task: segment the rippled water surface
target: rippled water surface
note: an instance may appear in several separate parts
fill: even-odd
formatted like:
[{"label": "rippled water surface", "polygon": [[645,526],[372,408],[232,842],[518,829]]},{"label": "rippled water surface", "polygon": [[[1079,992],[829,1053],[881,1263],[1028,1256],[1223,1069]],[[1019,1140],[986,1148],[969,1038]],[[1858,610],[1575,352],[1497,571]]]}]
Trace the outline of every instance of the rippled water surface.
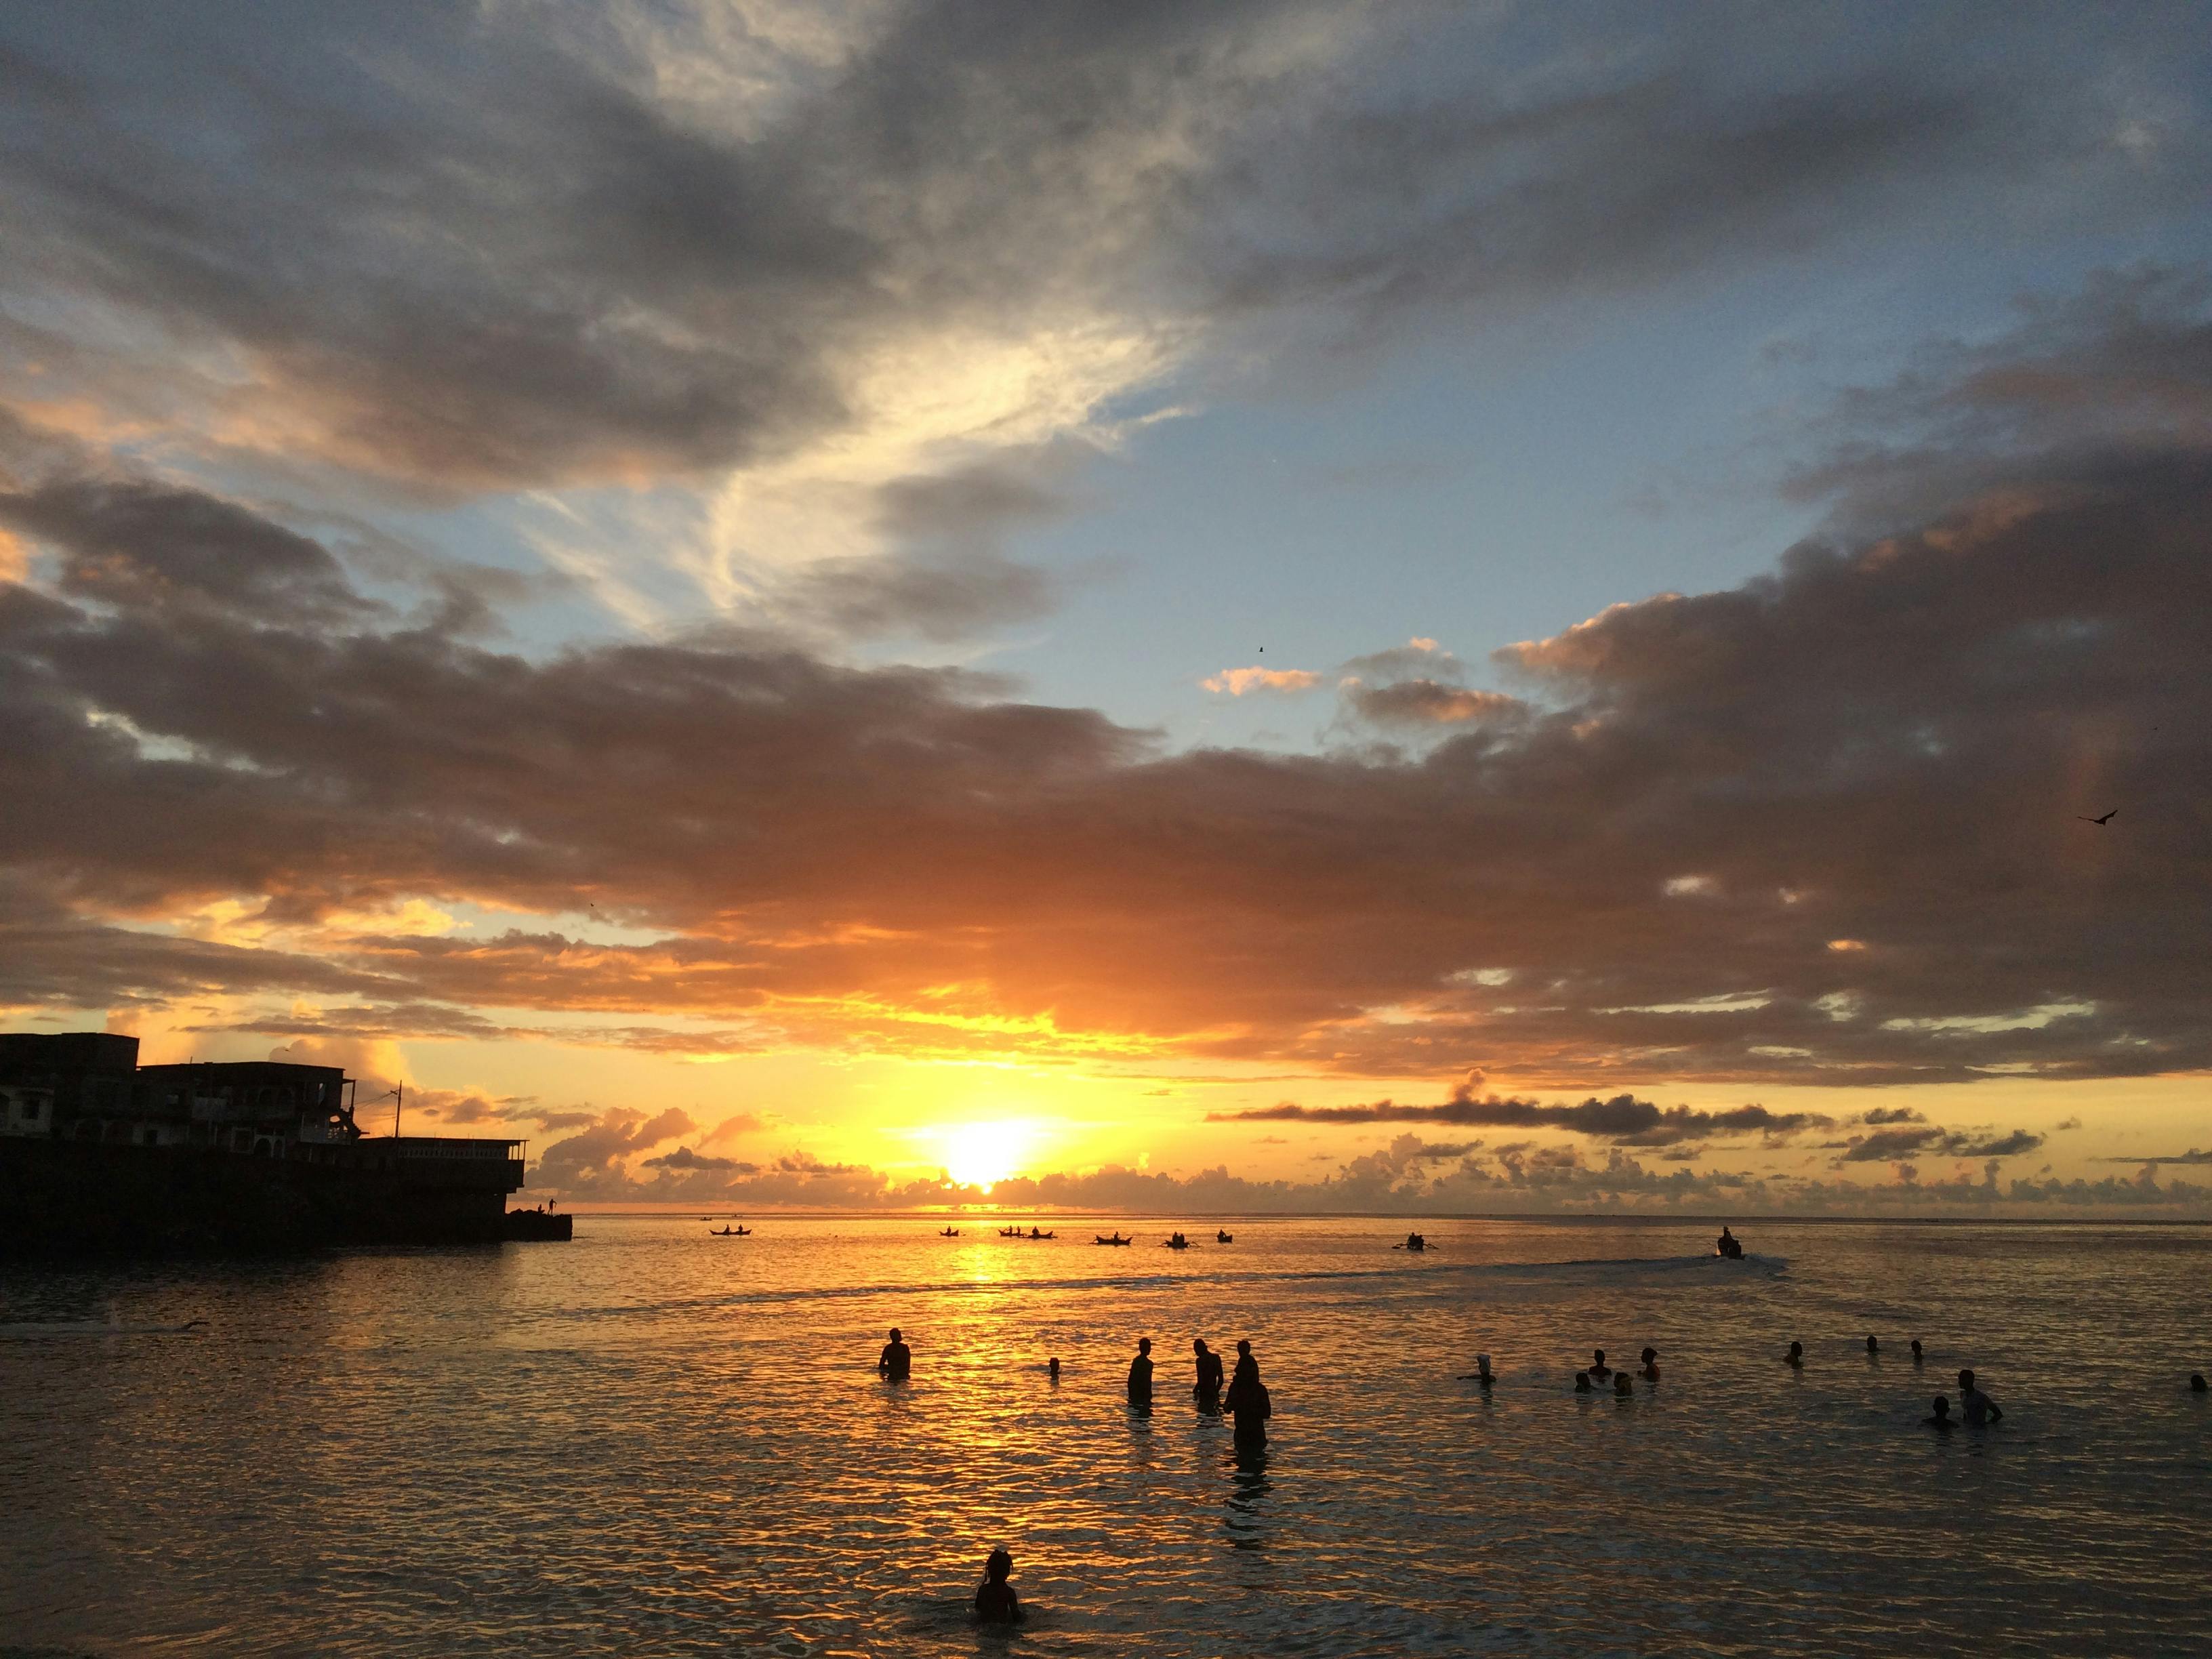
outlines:
[{"label": "rippled water surface", "polygon": [[[2212,1651],[2204,1528],[2212,1410],[2185,1382],[2212,1364],[2212,1230],[2185,1228],[1759,1224],[1740,1265],[1710,1258],[1710,1227],[1672,1223],[1430,1222],[1426,1256],[1393,1252],[1389,1222],[1237,1220],[1234,1244],[1164,1251],[1164,1224],[1138,1224],[1136,1249],[1096,1249],[1088,1223],[1060,1220],[1054,1243],[936,1237],[932,1220],[763,1220],[751,1238],[712,1239],[697,1220],[584,1218],[573,1244],[344,1255],[283,1264],[0,1269],[0,1652],[394,1655],[1523,1653],[2178,1653]],[[1189,1401],[1189,1340],[1253,1340],[1277,1409],[1265,1461],[1235,1459],[1227,1428]],[[971,1629],[963,1611],[988,1547],[1004,1541],[1032,1622],[1013,1637]],[[1939,1437],[1919,1423],[1960,1365],[1974,1366],[2008,1413],[1996,1428]],[[1657,1346],[1663,1379],[1626,1403],[1571,1391],[1593,1345],[1616,1360]],[[1155,1339],[1162,1388],[1149,1417],[1124,1403],[1125,1365],[1139,1335]],[[910,1385],[880,1383],[872,1360],[894,1322],[916,1352]],[[1455,1380],[1479,1349],[1494,1356],[1496,1388]],[[1802,1373],[1779,1363],[1793,1337],[1807,1348]]]}]

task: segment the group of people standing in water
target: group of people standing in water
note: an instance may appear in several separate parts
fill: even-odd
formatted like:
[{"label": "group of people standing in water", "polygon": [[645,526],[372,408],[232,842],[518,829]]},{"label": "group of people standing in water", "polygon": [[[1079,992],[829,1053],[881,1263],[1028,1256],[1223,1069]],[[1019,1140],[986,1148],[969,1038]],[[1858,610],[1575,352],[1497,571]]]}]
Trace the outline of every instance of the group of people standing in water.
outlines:
[{"label": "group of people standing in water", "polygon": [[[1196,1375],[1192,1392],[1200,1412],[1212,1416],[1226,1413],[1234,1421],[1234,1440],[1240,1451],[1264,1449],[1267,1439],[1265,1425],[1272,1414],[1272,1400],[1260,1376],[1259,1365],[1248,1340],[1237,1343],[1237,1358],[1224,1392],[1223,1360],[1202,1338],[1193,1341]],[[1131,1406],[1148,1410],[1153,1401],[1153,1370],[1151,1338],[1140,1339],[1127,1374],[1127,1392]],[[913,1354],[899,1328],[892,1328],[877,1361],[878,1372],[886,1382],[901,1382],[911,1379]],[[1054,1356],[1047,1362],[1047,1375],[1055,1384],[1060,1376],[1060,1361]]]},{"label": "group of people standing in water", "polygon": [[[1244,1462],[1267,1446],[1266,1423],[1272,1415],[1272,1402],[1249,1340],[1237,1341],[1236,1364],[1224,1389],[1223,1360],[1202,1338],[1193,1342],[1195,1376],[1192,1391],[1200,1413],[1218,1416],[1225,1413],[1234,1420],[1233,1439],[1242,1467],[1260,1467]],[[1020,1624],[1026,1619],[1018,1596],[1009,1581],[1013,1560],[1006,1549],[993,1549],[971,1605],[977,1620],[987,1624]],[[1127,1370],[1127,1392],[1131,1407],[1149,1413],[1154,1390],[1151,1338],[1143,1338]],[[878,1374],[889,1382],[905,1382],[912,1378],[913,1354],[899,1328],[892,1328],[877,1361]],[[1047,1363],[1047,1375],[1054,1384],[1060,1379],[1060,1361],[1054,1356]]]},{"label": "group of people standing in water", "polygon": [[[1193,1340],[1195,1375],[1192,1393],[1200,1412],[1212,1416],[1226,1412],[1234,1420],[1234,1439],[1239,1449],[1255,1449],[1267,1444],[1266,1423],[1272,1414],[1272,1403],[1248,1340],[1238,1341],[1237,1363],[1224,1394],[1223,1361],[1202,1338]],[[1153,1401],[1153,1365],[1151,1338],[1143,1338],[1129,1368],[1126,1383],[1130,1406],[1148,1411]],[[1057,1376],[1057,1358],[1050,1361],[1051,1375]]]}]

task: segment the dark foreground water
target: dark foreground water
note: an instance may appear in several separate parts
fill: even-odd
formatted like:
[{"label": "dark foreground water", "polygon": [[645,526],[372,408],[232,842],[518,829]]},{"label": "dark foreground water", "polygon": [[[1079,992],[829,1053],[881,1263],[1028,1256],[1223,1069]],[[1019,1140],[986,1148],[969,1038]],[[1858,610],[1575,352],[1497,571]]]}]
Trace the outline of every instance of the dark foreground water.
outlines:
[{"label": "dark foreground water", "polygon": [[[2186,1393],[2186,1373],[2212,1366],[2212,1229],[1757,1224],[1748,1263],[1714,1261],[1701,1224],[1436,1221],[1425,1258],[1391,1251],[1392,1223],[1241,1220],[1234,1245],[1191,1249],[1093,1248],[1089,1224],[1061,1220],[1054,1243],[934,1237],[934,1221],[764,1219],[750,1239],[712,1239],[696,1220],[584,1218],[574,1244],[344,1255],[297,1264],[0,1270],[0,1653],[357,1655],[1675,1653],[2149,1655],[2212,1652],[2211,1401]],[[1224,1424],[1196,1414],[1187,1391],[1191,1337],[1254,1340],[1278,1411],[1265,1465],[1238,1468]],[[976,1632],[963,1610],[988,1547],[1003,1540],[1033,1618],[1018,1636]],[[1970,1364],[2007,1410],[2002,1425],[1940,1437],[1920,1426],[1930,1396]],[[1664,1379],[1625,1404],[1570,1391],[1593,1344],[1615,1359],[1659,1348]],[[1141,1334],[1158,1344],[1160,1401],[1148,1418],[1123,1403],[1126,1359]],[[915,1345],[912,1384],[879,1383],[872,1362],[890,1323]],[[1488,1395],[1454,1376],[1489,1351],[1501,1379]],[[1802,1373],[1778,1362],[1791,1338],[1807,1347]]]}]

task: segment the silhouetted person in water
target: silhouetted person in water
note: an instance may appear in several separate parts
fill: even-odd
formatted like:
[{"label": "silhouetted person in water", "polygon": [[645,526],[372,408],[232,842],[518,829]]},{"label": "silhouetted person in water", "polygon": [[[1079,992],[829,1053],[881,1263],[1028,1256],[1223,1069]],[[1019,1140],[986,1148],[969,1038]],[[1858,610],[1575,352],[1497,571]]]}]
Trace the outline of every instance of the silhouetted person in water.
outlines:
[{"label": "silhouetted person in water", "polygon": [[1594,1391],[1591,1379],[1588,1370],[1577,1370],[1574,1387],[1576,1392],[1587,1394]]},{"label": "silhouetted person in water", "polygon": [[1994,1401],[1977,1385],[1974,1371],[1962,1369],[1957,1376],[1961,1396],[1960,1404],[1968,1426],[1981,1426],[2002,1419],[2003,1413]]},{"label": "silhouetted person in water", "polygon": [[1237,1345],[1238,1356],[1224,1403],[1235,1419],[1234,1439],[1241,1448],[1255,1449],[1267,1444],[1266,1424],[1272,1414],[1271,1400],[1260,1378],[1259,1369],[1249,1340],[1240,1340]]},{"label": "silhouetted person in water", "polygon": [[1048,1374],[1049,1380],[1055,1383],[1060,1380],[1060,1362],[1057,1357],[1051,1357],[1048,1363]]},{"label": "silhouetted person in water", "polygon": [[1012,1563],[1011,1554],[1003,1547],[994,1550],[987,1559],[986,1577],[977,1589],[972,1604],[978,1620],[991,1624],[1018,1624],[1025,1618],[1017,1595],[1008,1580]]},{"label": "silhouetted person in water", "polygon": [[1933,1398],[1932,1407],[1933,1414],[1923,1419],[1923,1426],[1929,1426],[1941,1432],[1948,1432],[1955,1426],[1954,1420],[1949,1416],[1950,1403],[1947,1396],[1940,1395]]},{"label": "silhouetted person in water", "polygon": [[1869,1334],[1865,1341],[1865,1349],[1869,1358],[1877,1356],[1880,1351],[1877,1338],[1873,1334]]},{"label": "silhouetted person in water", "polygon": [[1138,1355],[1132,1360],[1127,1378],[1127,1397],[1132,1405],[1151,1405],[1152,1399],[1152,1378],[1153,1363],[1150,1358],[1151,1339],[1139,1339]]},{"label": "silhouetted person in water", "polygon": [[1656,1349],[1647,1346],[1641,1352],[1642,1365],[1640,1374],[1649,1381],[1656,1382],[1659,1378],[1658,1356]]},{"label": "silhouetted person in water", "polygon": [[1795,1369],[1803,1369],[1803,1352],[1802,1342],[1793,1340],[1790,1345],[1784,1363]]},{"label": "silhouetted person in water", "polygon": [[1632,1395],[1632,1380],[1628,1371],[1623,1370],[1614,1373],[1614,1395],[1620,1398],[1630,1398]]},{"label": "silhouetted person in water", "polygon": [[892,1328],[889,1333],[890,1340],[880,1353],[878,1362],[879,1374],[888,1381],[902,1382],[909,1379],[913,1356],[898,1328]]},{"label": "silhouetted person in water", "polygon": [[1193,1392],[1200,1409],[1212,1413],[1219,1412],[1224,1383],[1224,1370],[1219,1356],[1212,1352],[1203,1339],[1194,1341],[1196,1375]]},{"label": "silhouetted person in water", "polygon": [[1492,1370],[1491,1356],[1486,1353],[1480,1353],[1476,1356],[1478,1370],[1473,1373],[1460,1374],[1459,1380],[1477,1380],[1483,1389],[1487,1389],[1492,1386],[1495,1381]]},{"label": "silhouetted person in water", "polygon": [[1604,1351],[1601,1348],[1594,1350],[1593,1364],[1589,1369],[1589,1373],[1594,1382],[1604,1382],[1613,1375],[1612,1370],[1606,1364]]},{"label": "silhouetted person in water", "polygon": [[1911,1340],[1910,1349],[1913,1364],[1917,1367],[1923,1364],[1923,1353],[1922,1342],[1917,1338]]},{"label": "silhouetted person in water", "polygon": [[2205,1394],[2208,1390],[2207,1378],[2201,1373],[2192,1373],[2190,1378],[2190,1389],[2192,1393]]}]

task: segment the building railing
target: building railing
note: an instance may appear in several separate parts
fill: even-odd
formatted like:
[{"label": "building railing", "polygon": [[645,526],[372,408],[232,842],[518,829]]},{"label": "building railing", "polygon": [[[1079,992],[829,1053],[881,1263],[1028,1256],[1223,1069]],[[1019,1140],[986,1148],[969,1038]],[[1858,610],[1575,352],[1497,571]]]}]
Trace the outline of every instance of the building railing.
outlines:
[{"label": "building railing", "polygon": [[403,1158],[473,1159],[520,1161],[525,1158],[527,1141],[490,1139],[433,1137],[385,1137],[356,1143],[365,1150],[392,1150]]}]

